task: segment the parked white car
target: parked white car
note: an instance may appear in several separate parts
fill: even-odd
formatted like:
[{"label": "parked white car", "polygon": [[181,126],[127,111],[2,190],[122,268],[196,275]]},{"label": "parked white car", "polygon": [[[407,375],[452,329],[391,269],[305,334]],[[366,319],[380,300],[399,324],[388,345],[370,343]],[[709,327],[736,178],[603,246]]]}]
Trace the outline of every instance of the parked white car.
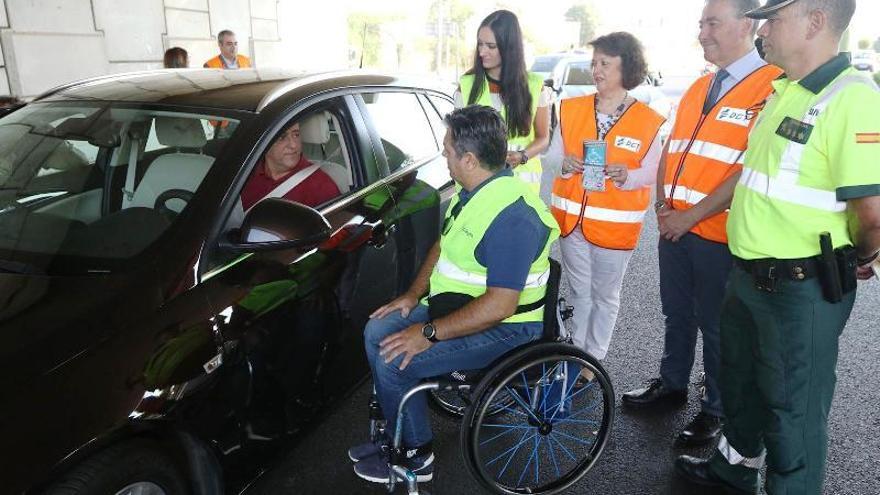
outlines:
[{"label": "parked white car", "polygon": [[851,62],[853,67],[858,70],[871,72],[872,73],[876,72],[878,68],[878,60],[877,53],[872,51],[861,51],[853,53]]}]

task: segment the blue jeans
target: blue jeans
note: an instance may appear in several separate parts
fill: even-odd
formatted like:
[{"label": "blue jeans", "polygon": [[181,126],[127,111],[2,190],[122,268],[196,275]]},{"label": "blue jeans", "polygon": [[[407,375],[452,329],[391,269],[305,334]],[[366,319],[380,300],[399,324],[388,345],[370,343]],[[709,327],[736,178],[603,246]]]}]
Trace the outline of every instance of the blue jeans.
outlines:
[{"label": "blue jeans", "polygon": [[677,390],[687,390],[694,358],[697,335],[697,329],[701,330],[703,343],[703,362],[705,374],[705,393],[701,400],[702,410],[706,413],[721,417],[723,412],[720,390],[720,312],[728,278],[732,265],[732,257],[726,244],[706,240],[689,232],[676,243],[661,238],[659,246],[660,289],[662,308],[665,318],[665,342],[660,368],[660,375],[666,388]]},{"label": "blue jeans", "polygon": [[[422,380],[458,370],[485,368],[496,359],[509,351],[542,337],[542,323],[502,324],[461,338],[439,341],[425,351],[415,356],[404,371],[398,368],[403,359],[402,355],[387,364],[379,353],[381,341],[387,336],[402,330],[415,323],[423,323],[429,320],[427,306],[418,304],[405,319],[398,311],[381,319],[371,319],[365,327],[365,343],[366,353],[371,369],[378,399],[388,423],[388,432],[394,432],[398,407],[403,395]],[[403,421],[403,446],[410,448],[425,445],[431,441],[432,435],[425,394],[419,393],[408,401],[405,407]]]}]

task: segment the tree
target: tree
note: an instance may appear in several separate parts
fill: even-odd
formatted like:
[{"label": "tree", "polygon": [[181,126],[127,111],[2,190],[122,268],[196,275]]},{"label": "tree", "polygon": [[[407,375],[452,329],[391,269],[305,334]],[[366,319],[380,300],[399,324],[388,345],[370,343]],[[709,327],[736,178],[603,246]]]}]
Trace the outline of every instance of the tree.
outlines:
[{"label": "tree", "polygon": [[379,16],[365,12],[352,12],[348,17],[348,41],[354,59],[349,62],[358,67],[366,67],[375,66],[379,60],[379,51],[381,43],[381,25],[385,19]]},{"label": "tree", "polygon": [[858,49],[862,50],[866,50],[870,48],[871,44],[870,40],[868,39],[859,39],[857,45],[858,43]]},{"label": "tree", "polygon": [[589,7],[585,4],[575,4],[566,11],[565,15],[566,21],[580,22],[579,41],[579,46],[584,47],[595,37],[595,16]]},{"label": "tree", "polygon": [[442,69],[453,67],[466,69],[470,67],[475,40],[464,39],[467,23],[473,15],[473,9],[470,4],[457,0],[435,0],[430,7],[428,18],[428,29],[433,38],[430,44],[434,70],[438,72]]}]

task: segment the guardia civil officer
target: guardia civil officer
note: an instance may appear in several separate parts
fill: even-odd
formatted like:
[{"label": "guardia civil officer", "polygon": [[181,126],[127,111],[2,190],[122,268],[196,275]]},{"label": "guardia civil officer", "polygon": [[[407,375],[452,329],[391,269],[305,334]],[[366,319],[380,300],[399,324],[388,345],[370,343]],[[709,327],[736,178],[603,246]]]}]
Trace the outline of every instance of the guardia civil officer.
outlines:
[{"label": "guardia civil officer", "polygon": [[874,83],[851,68],[847,54],[838,54],[838,44],[855,10],[855,0],[769,0],[764,7],[748,12],[749,17],[766,20],[759,30],[767,60],[786,71],[773,85],[774,89],[750,136],[741,177],[736,187],[727,227],[734,263],[721,314],[721,392],[726,420],[717,451],[706,461],[682,455],[676,462],[677,473],[697,484],[722,486],[740,493],[755,493],[759,487],[759,469],[767,462],[767,494],[821,494],[827,447],[827,422],[834,390],[839,337],[850,314],[855,297],[856,278],[867,278],[880,244],[880,92]]}]

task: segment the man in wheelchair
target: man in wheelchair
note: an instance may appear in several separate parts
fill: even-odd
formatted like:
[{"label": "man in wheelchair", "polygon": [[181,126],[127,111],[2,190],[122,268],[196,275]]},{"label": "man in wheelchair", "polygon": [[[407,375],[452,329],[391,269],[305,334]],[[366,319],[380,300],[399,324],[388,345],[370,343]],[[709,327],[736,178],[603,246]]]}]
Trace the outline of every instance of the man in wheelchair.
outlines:
[{"label": "man in wheelchair", "polygon": [[[422,391],[405,404],[402,418],[395,417],[403,396],[423,379],[458,370],[483,368],[512,349],[541,338],[545,294],[550,266],[549,251],[560,230],[542,200],[504,167],[507,148],[507,129],[500,115],[492,108],[475,105],[456,110],[445,117],[444,152],[452,179],[461,187],[447,211],[440,240],[430,251],[413,284],[403,295],[374,311],[365,329],[365,346],[374,381],[377,398],[388,424],[385,431],[394,431],[398,420],[402,421],[403,464],[416,475],[419,482],[432,480],[433,470],[432,434],[425,395]],[[355,474],[371,482],[388,483],[389,477],[387,437],[350,448]]]}]

